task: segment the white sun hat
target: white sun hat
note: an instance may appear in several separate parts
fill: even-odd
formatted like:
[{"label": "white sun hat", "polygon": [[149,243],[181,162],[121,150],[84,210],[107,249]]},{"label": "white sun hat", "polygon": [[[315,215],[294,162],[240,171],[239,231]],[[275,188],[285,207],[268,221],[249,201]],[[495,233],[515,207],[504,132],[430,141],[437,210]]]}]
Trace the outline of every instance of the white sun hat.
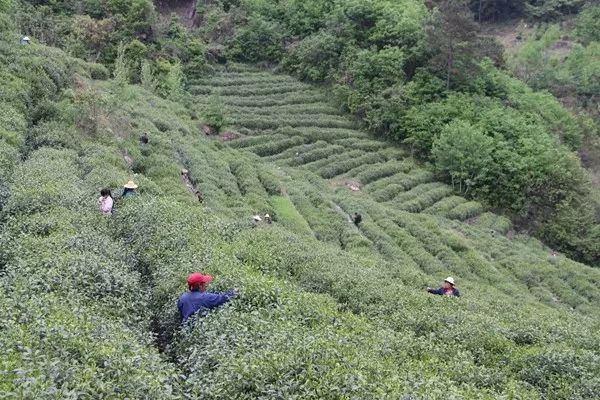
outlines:
[{"label": "white sun hat", "polygon": [[138,188],[138,185],[134,183],[134,181],[133,180],[129,180],[124,186],[124,188],[130,189],[134,189]]},{"label": "white sun hat", "polygon": [[449,277],[444,280],[444,281],[449,283],[453,286],[455,285],[454,280],[452,277]]}]

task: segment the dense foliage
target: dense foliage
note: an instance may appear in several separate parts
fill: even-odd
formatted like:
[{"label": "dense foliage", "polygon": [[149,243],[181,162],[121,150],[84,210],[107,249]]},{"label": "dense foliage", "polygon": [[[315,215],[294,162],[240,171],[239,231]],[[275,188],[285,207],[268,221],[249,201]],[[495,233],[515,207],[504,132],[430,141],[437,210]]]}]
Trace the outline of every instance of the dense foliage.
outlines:
[{"label": "dense foliage", "polygon": [[[587,262],[597,263],[599,254],[595,247],[596,237],[591,233],[599,223],[585,173],[571,152],[588,142],[588,121],[568,111],[550,95],[533,91],[522,82],[510,77],[504,66],[502,51],[498,43],[481,33],[465,1],[439,1],[426,5],[419,0],[386,1],[290,2],[238,2],[203,6],[203,12],[222,33],[219,37],[210,36],[211,46],[224,49],[227,59],[250,62],[280,63],[284,69],[305,80],[333,85],[336,96],[348,110],[360,117],[372,131],[409,145],[417,155],[434,163],[435,169],[461,192],[511,216],[519,228],[538,235],[564,251]],[[597,94],[595,70],[596,50],[594,43],[574,51],[563,69],[555,75],[559,81],[577,85],[583,93]],[[489,9],[501,15],[508,11],[544,19],[579,10],[584,2],[518,2],[513,5],[481,1],[483,19],[490,18]],[[537,56],[526,64],[527,75],[522,79],[537,89],[548,80],[544,58]],[[595,7],[585,7],[578,22],[578,31],[587,42],[593,36]],[[468,133],[463,140],[478,140],[477,148],[467,148],[462,140],[454,140],[470,127],[478,129],[481,140]],[[435,155],[443,153],[461,156],[455,163]],[[583,207],[586,211],[585,218],[575,220],[573,211]],[[586,225],[576,234],[568,228],[581,223]]]},{"label": "dense foliage", "polygon": [[[405,149],[368,135],[331,102],[326,92],[282,74],[277,75],[231,62],[207,76],[194,64],[177,45],[196,38],[169,18],[169,33],[147,44],[137,39],[106,42],[110,69],[40,44],[19,46],[15,24],[16,3],[0,1],[0,19],[7,34],[0,38],[0,304],[0,396],[10,398],[127,398],[288,399],[457,398],[590,399],[599,393],[600,271],[557,254],[532,237],[517,234],[511,221],[462,196],[473,194],[528,221],[540,221],[547,235],[583,259],[596,260],[598,230],[589,229],[592,210],[585,201],[585,178],[572,152],[583,138],[576,119],[547,94],[535,93],[485,60],[470,64],[476,78],[464,80],[453,63],[428,62],[421,23],[432,15],[424,6],[377,2],[332,3],[291,1],[279,9],[268,2],[227,2],[205,6],[207,22],[224,29],[229,17],[250,30],[234,30],[222,49],[228,58],[247,45],[262,50],[273,44],[273,20],[297,38],[316,36],[305,60],[324,43],[330,44],[327,62],[295,71],[307,78],[331,80],[348,106],[371,123],[389,124],[390,139],[410,139]],[[180,326],[175,301],[185,287],[185,276],[196,269],[215,275],[214,291],[237,287],[238,298],[189,326]],[[149,3],[84,3],[93,20],[114,18],[123,36],[146,32],[134,15],[153,16]],[[33,8],[63,22],[79,17],[79,2],[41,2]],[[464,296],[459,299],[429,296],[424,289],[453,274]],[[113,216],[102,216],[96,206],[101,187],[112,188],[116,203]],[[288,60],[304,40],[264,51]],[[140,184],[136,198],[122,199],[118,193],[128,178]],[[252,225],[251,215],[270,213],[275,223]],[[202,125],[221,127],[220,137],[206,137]],[[363,213],[363,223],[357,226],[348,219],[355,210]],[[435,171],[411,156],[411,152],[436,164]],[[448,185],[436,180],[436,173],[448,174]],[[142,131],[149,135],[149,144],[139,144]],[[348,42],[329,42],[331,37],[347,38]],[[185,38],[167,47],[168,38]],[[486,43],[476,40],[469,52]]]},{"label": "dense foliage", "polygon": [[479,21],[501,21],[513,18],[525,18],[544,21],[555,20],[559,19],[565,15],[575,14],[579,10],[586,4],[587,0],[470,0],[470,7],[473,12]]}]

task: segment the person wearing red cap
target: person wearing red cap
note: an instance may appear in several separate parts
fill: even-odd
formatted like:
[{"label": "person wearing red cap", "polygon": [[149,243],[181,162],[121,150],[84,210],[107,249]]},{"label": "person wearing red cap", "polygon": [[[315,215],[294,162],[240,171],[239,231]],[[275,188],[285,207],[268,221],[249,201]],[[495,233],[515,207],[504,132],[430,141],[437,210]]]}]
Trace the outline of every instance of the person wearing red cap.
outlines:
[{"label": "person wearing red cap", "polygon": [[189,318],[198,313],[202,316],[205,316],[209,310],[217,307],[227,302],[236,295],[235,290],[231,290],[224,293],[210,293],[206,292],[208,284],[213,281],[213,277],[209,275],[205,275],[201,273],[193,273],[188,276],[187,280],[189,291],[181,295],[177,303],[182,322],[186,322]]}]

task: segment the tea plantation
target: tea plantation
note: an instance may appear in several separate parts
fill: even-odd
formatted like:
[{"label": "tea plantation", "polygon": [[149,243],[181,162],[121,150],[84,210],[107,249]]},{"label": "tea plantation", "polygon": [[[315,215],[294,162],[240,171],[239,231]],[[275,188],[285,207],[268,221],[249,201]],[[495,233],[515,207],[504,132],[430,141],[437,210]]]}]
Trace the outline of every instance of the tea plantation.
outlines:
[{"label": "tea plantation", "polygon": [[[240,65],[194,78],[179,101],[163,100],[140,86],[118,85],[107,77],[103,67],[73,58],[58,50],[38,45],[15,46],[12,36],[0,42],[0,397],[26,399],[116,398],[123,399],[593,399],[600,393],[600,271],[565,258],[528,236],[513,234],[509,221],[458,195],[401,148],[370,137],[330,102],[328,93],[285,76]],[[239,297],[190,326],[180,327],[175,300],[186,288],[185,277],[195,270],[215,275],[212,290],[239,289]],[[116,199],[114,215],[105,218],[96,207],[100,187],[110,187],[115,195],[129,178],[139,183],[139,195],[131,199]],[[201,129],[211,104],[221,104],[226,125],[219,136],[206,136]],[[453,275],[463,295],[457,299],[428,295],[424,290]],[[272,214],[273,224],[252,225],[252,214]],[[357,228],[348,217],[359,211],[365,220]],[[148,145],[138,143],[141,132],[149,133]],[[204,200],[201,204],[191,189],[201,190]],[[189,170],[189,182],[181,178],[181,168]]]}]

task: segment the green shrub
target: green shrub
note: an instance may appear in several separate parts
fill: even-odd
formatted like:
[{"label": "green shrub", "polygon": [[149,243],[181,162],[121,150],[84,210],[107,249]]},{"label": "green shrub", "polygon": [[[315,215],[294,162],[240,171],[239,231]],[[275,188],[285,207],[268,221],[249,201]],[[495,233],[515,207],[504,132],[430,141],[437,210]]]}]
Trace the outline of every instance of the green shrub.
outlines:
[{"label": "green shrub", "polygon": [[480,203],[471,201],[457,205],[457,206],[448,212],[447,217],[454,219],[465,220],[477,216],[483,212],[483,207]]},{"label": "green shrub", "polygon": [[258,83],[251,85],[238,86],[234,87],[226,86],[215,88],[212,84],[203,86],[197,85],[190,86],[191,92],[198,95],[205,94],[216,94],[220,96],[227,96],[248,97],[275,94],[281,94],[285,93],[311,89],[310,87],[304,84],[298,82],[269,83],[258,82]]},{"label": "green shrub", "polygon": [[298,155],[297,157],[295,152],[289,155],[291,159],[288,162],[290,165],[295,166],[312,163],[317,161],[326,159],[331,156],[338,154],[344,151],[344,147],[335,145],[330,145],[325,142],[319,142],[322,144],[320,146],[316,146],[313,148],[309,148],[308,151],[297,151]]},{"label": "green shrub", "polygon": [[78,132],[72,127],[60,122],[51,121],[42,123],[30,129],[25,136],[25,153],[29,153],[44,146],[59,148],[65,148],[72,149],[76,151],[80,149],[80,138]]},{"label": "green shrub", "polygon": [[301,144],[306,142],[305,138],[299,137],[295,137],[287,139],[283,139],[279,141],[269,142],[252,146],[245,148],[261,157],[270,156],[280,153],[288,148]]},{"label": "green shrub", "polygon": [[303,39],[299,45],[291,49],[286,55],[283,60],[283,66],[288,70],[301,79],[319,82],[324,81],[332,76],[335,72],[340,60],[343,44],[339,37],[335,36],[330,33],[325,31],[321,31]]},{"label": "green shrub", "polygon": [[277,23],[253,16],[249,20],[245,26],[240,29],[236,33],[228,52],[229,57],[241,61],[249,62],[268,61],[274,61],[278,60],[283,52],[283,42],[281,32],[281,28]]},{"label": "green shrub", "polygon": [[216,96],[212,96],[209,100],[207,105],[203,108],[202,113],[204,123],[205,123],[219,132],[223,126],[227,124],[227,116],[225,113],[225,107],[222,99]]},{"label": "green shrub", "polygon": [[502,234],[506,234],[512,227],[512,223],[508,218],[490,213],[486,212],[479,216],[475,222],[476,225],[485,228],[491,229],[497,232]]},{"label": "green shrub", "polygon": [[436,215],[442,215],[446,216],[449,211],[453,209],[457,206],[462,204],[466,202],[466,198],[459,196],[449,196],[440,200],[434,204],[422,211],[425,213]]},{"label": "green shrub", "polygon": [[79,171],[76,164],[77,154],[70,150],[58,150],[47,148],[43,148],[30,155],[29,159],[15,170],[10,198],[6,204],[5,211],[10,214],[18,213],[25,214],[41,211],[56,204],[66,207],[75,207],[82,202],[84,194],[77,182]]},{"label": "green shrub", "polygon": [[258,178],[264,188],[269,195],[274,196],[281,194],[282,188],[280,181],[276,174],[272,171],[265,168],[259,168],[258,173]]},{"label": "green shrub", "polygon": [[356,175],[356,179],[364,185],[370,183],[379,179],[387,177],[402,171],[404,173],[409,172],[410,166],[407,166],[407,163],[400,162],[392,162],[394,161],[381,165],[374,166]]},{"label": "green shrub", "polygon": [[2,102],[0,105],[0,127],[2,131],[7,133],[10,132],[14,132],[19,133],[24,132],[27,126],[27,122],[23,114],[22,114],[16,109],[8,103]]},{"label": "green shrub", "polygon": [[261,135],[245,137],[231,141],[228,144],[230,147],[238,149],[240,148],[244,148],[256,145],[264,144],[268,143],[272,141],[276,141],[287,138],[286,136],[279,134],[273,135]]},{"label": "green shrub", "polygon": [[104,65],[95,63],[88,63],[86,66],[89,72],[91,79],[100,80],[107,80],[109,77],[109,71]]},{"label": "green shrub", "polygon": [[319,168],[318,172],[324,179],[329,179],[347,172],[360,165],[377,163],[386,161],[386,157],[380,153],[367,153],[363,155],[349,160],[335,161],[326,166]]},{"label": "green shrub", "polygon": [[600,16],[600,6],[590,4],[581,11],[577,17],[576,26],[576,32],[579,38],[586,44],[595,41],[600,41],[600,28],[599,24]]},{"label": "green shrub", "polygon": [[403,193],[400,193],[391,200],[396,204],[400,204],[410,202],[416,200],[421,196],[426,196],[428,192],[441,193],[451,193],[452,189],[442,183],[436,182],[427,183],[421,184],[411,188]]}]

